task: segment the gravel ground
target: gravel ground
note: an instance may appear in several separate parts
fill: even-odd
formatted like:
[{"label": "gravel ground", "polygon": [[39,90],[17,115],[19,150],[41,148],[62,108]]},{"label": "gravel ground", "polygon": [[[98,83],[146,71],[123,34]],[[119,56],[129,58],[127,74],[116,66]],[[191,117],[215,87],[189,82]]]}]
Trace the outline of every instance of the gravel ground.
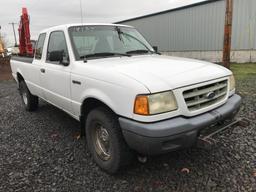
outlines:
[{"label": "gravel ground", "polygon": [[38,111],[32,113],[24,111],[14,81],[0,82],[0,192],[15,191],[110,191],[134,191],[138,192],[151,191],[256,191],[256,133],[255,129],[256,109],[256,75],[238,81],[238,91],[243,97],[243,106],[238,116],[245,117],[251,121],[250,126],[239,125],[217,136],[217,143],[213,148],[209,149],[194,148],[152,158],[144,165],[136,162],[116,176],[111,176],[101,171],[93,162],[86,148],[84,139],[77,139],[79,123],[60,110],[46,103],[41,101]]}]

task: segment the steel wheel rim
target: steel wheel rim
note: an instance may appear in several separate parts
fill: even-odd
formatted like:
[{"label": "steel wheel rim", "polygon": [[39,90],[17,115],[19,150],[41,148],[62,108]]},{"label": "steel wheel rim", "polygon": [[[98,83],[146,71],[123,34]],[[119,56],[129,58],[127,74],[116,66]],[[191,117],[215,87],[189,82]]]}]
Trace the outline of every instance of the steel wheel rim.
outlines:
[{"label": "steel wheel rim", "polygon": [[28,100],[26,92],[23,91],[22,94],[22,98],[25,105],[27,105],[28,101]]},{"label": "steel wheel rim", "polygon": [[101,123],[97,122],[94,128],[93,129],[93,137],[94,147],[97,154],[103,161],[105,161],[109,160],[111,156],[110,151],[111,147],[110,143],[110,139],[109,134],[107,130]]}]

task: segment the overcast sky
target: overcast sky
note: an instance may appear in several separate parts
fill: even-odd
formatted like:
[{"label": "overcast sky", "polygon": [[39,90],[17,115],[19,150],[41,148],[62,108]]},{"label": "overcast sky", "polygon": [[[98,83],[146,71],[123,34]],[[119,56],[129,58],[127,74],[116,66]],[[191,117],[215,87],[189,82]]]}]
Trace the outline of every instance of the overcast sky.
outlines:
[{"label": "overcast sky", "polygon": [[[30,17],[30,21],[31,39],[37,39],[38,32],[43,29],[51,26],[69,23],[77,23],[81,21],[80,0],[10,0],[6,0],[1,3],[0,19],[1,31],[0,29],[1,34],[6,36],[9,45],[14,43],[14,37],[11,25],[7,24],[10,22],[14,22],[19,23],[22,7],[27,7]],[[109,23],[157,12],[203,1],[206,0],[81,0],[84,19],[84,22],[107,22]],[[18,31],[18,25],[16,25],[14,30]],[[18,39],[18,35],[16,32],[17,39]]]}]

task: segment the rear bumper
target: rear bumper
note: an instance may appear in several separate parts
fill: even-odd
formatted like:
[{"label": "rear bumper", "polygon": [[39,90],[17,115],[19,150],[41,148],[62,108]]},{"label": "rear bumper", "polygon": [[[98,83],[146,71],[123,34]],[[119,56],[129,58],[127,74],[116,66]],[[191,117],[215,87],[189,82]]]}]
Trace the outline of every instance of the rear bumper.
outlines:
[{"label": "rear bumper", "polygon": [[177,117],[159,122],[151,123],[144,123],[138,122],[124,118],[120,117],[119,120],[122,131],[125,139],[128,145],[133,149],[142,154],[148,155],[152,155],[170,152],[182,148],[186,148],[192,146],[196,141],[199,134],[201,130],[210,126],[214,124],[222,122],[229,119],[233,118],[239,110],[241,103],[241,97],[237,95],[231,96],[226,103],[220,107],[206,113],[193,117],[189,118],[183,117]]}]

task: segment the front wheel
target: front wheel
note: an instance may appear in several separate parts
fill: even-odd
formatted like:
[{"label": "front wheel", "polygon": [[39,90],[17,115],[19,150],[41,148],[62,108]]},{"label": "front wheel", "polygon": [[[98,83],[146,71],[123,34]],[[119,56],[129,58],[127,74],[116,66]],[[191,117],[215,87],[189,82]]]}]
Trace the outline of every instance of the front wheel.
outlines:
[{"label": "front wheel", "polygon": [[109,110],[101,107],[91,111],[88,115],[86,122],[86,135],[87,145],[96,163],[105,171],[111,174],[115,173],[122,167],[130,163],[131,159],[132,161],[133,154],[125,142],[122,135],[121,130],[116,115]]},{"label": "front wheel", "polygon": [[31,94],[27,87],[26,83],[23,81],[22,80],[19,84],[19,89],[23,104],[24,104],[26,110],[29,111],[33,111],[37,109],[38,107],[38,97]]}]

